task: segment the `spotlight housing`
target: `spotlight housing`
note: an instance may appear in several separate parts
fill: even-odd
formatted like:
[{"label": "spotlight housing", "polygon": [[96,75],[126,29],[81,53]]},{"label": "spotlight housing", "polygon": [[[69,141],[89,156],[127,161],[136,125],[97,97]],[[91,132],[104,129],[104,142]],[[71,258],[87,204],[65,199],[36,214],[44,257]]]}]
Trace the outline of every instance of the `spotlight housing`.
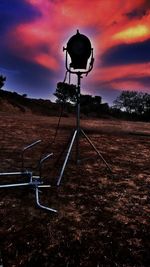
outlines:
[{"label": "spotlight housing", "polygon": [[89,39],[84,35],[79,33],[79,30],[77,30],[77,33],[70,38],[67,44],[67,48],[66,49],[68,53],[70,56],[71,60],[70,67],[74,69],[86,69],[88,60],[92,52],[91,43]]}]

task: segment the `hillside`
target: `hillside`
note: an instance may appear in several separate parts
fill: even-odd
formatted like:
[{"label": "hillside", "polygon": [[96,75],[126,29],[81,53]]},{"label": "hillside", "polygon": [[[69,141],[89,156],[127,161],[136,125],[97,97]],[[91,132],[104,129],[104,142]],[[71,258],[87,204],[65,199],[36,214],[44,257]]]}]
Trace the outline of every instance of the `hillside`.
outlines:
[{"label": "hillside", "polygon": [[[57,116],[60,114],[61,106],[60,104],[52,102],[49,100],[39,99],[35,99],[29,98],[25,95],[21,95],[15,92],[12,92],[4,90],[0,90],[0,112],[6,113],[11,114],[9,113],[16,114],[29,114],[47,116]],[[96,105],[90,104],[87,100],[85,95],[83,100],[81,104],[81,116],[84,117],[90,117],[88,118],[95,117],[112,117],[110,116],[109,115],[109,111],[108,104],[105,103]],[[70,115],[68,114],[73,115],[75,111],[75,106],[74,106],[68,102],[64,105],[63,112],[63,116],[67,117]]]},{"label": "hillside", "polygon": [[59,108],[57,104],[56,103],[52,103],[50,100],[36,99],[32,99],[25,96],[27,95],[21,95],[15,92],[11,92],[2,90],[0,90],[0,112],[12,113],[16,114],[20,113],[24,114],[25,113],[29,114],[44,115],[49,116],[53,116],[58,114],[58,110]]},{"label": "hillside", "polygon": [[[44,116],[59,116],[61,109],[61,105],[57,103],[52,102],[46,99],[38,99],[28,98],[25,94],[21,95],[15,92],[6,91],[1,89],[0,92],[0,113],[15,114],[20,114],[18,115],[24,114],[28,115],[29,114]],[[141,121],[150,122],[150,110],[148,105],[147,110],[143,113],[122,111],[122,110],[111,107],[106,103],[101,103],[100,97],[96,96],[94,97],[90,95],[81,95],[81,101],[80,99],[81,107],[80,111],[81,113],[81,118],[94,118],[117,119],[135,121]],[[74,116],[76,108],[70,102],[66,102],[63,108],[63,117],[67,117]]]}]

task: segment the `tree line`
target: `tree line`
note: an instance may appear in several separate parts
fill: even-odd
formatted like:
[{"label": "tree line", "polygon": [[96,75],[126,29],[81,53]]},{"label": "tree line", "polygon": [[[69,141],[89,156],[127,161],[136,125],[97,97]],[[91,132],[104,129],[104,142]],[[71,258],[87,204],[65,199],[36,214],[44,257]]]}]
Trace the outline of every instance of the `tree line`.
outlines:
[{"label": "tree line", "polygon": [[[80,100],[81,106],[81,113],[87,116],[93,116],[97,117],[106,116],[111,116],[124,119],[130,119],[139,120],[150,121],[150,94],[141,92],[131,91],[122,91],[120,95],[114,100],[112,108],[106,103],[102,103],[102,99],[101,96],[93,96],[89,94],[85,95],[81,94]],[[56,103],[65,105],[67,112],[74,112],[75,107],[77,102],[77,89],[76,85],[60,82],[58,82],[56,89],[54,94],[56,98]],[[0,90],[4,85],[7,78],[0,74]],[[23,95],[26,97],[28,95]]]},{"label": "tree line", "polygon": [[[99,117],[105,115],[112,116],[120,118],[131,119],[150,120],[150,94],[141,92],[131,91],[122,91],[120,95],[114,100],[113,105],[111,108],[107,103],[104,103],[103,105],[101,96],[83,95],[81,93],[80,103],[81,101],[81,112],[85,114],[86,115],[90,115],[94,114]],[[63,103],[69,106],[71,105],[75,105],[77,101],[77,89],[75,85],[61,82],[60,81],[57,85],[56,91],[54,94],[56,97],[56,102],[59,103]]]},{"label": "tree line", "polygon": [[[102,97],[100,96],[93,96],[89,94],[84,95],[82,94],[81,93],[80,99],[81,109],[81,113],[86,115],[87,116],[93,116],[100,117],[102,113],[103,115],[108,113],[109,109],[109,105],[106,103],[102,103]],[[54,95],[56,98],[56,103],[66,104],[65,105],[68,111],[74,111],[74,107],[76,106],[77,100],[77,89],[76,85],[64,83],[62,82],[58,82],[57,85]]]}]

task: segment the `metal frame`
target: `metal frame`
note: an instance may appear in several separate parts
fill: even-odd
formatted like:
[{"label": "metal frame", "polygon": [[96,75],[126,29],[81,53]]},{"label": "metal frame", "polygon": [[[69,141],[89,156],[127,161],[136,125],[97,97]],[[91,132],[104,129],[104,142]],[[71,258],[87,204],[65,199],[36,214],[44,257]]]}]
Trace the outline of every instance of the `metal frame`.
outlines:
[{"label": "metal frame", "polygon": [[80,135],[82,134],[86,139],[90,145],[97,154],[101,159],[104,163],[109,171],[112,173],[112,171],[109,165],[102,155],[97,149],[89,137],[88,137],[80,126],[80,98],[81,92],[80,94],[81,79],[83,74],[87,74],[86,75],[92,70],[94,61],[93,54],[93,47],[91,50],[91,61],[87,70],[83,71],[72,71],[70,67],[68,65],[68,53],[66,48],[63,48],[63,50],[66,50],[66,68],[69,73],[76,74],[78,79],[77,80],[77,100],[76,119],[76,127],[73,133],[73,135],[70,143],[68,147],[65,159],[57,181],[57,186],[59,186],[61,182],[65,169],[71,153],[74,142],[76,141],[76,160],[77,164],[81,162],[81,161],[79,158],[79,143]]},{"label": "metal frame", "polygon": [[24,178],[28,178],[28,182],[24,183],[25,182],[20,183],[4,184],[0,185],[0,188],[7,188],[26,187],[30,187],[34,189],[35,189],[35,197],[36,203],[38,207],[44,209],[48,211],[55,212],[56,214],[57,210],[53,209],[41,204],[40,202],[39,195],[39,188],[48,188],[52,186],[48,185],[44,185],[43,181],[42,180],[42,167],[43,163],[53,155],[53,153],[51,153],[45,156],[40,160],[39,165],[39,176],[34,176],[31,171],[25,170],[24,169],[24,156],[25,152],[41,142],[41,140],[39,140],[25,147],[22,151],[22,171],[18,172],[4,172],[0,173],[0,177],[9,176],[20,176]]}]

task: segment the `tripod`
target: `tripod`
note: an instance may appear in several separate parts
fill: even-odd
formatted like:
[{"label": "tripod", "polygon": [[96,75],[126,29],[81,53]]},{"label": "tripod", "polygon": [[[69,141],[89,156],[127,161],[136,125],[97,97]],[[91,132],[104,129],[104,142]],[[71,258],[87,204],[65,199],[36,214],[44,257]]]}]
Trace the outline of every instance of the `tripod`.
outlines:
[{"label": "tripod", "polygon": [[[85,72],[76,72],[77,76],[77,102],[76,121],[76,127],[73,133],[73,135],[70,143],[69,144],[64,162],[59,176],[58,178],[57,185],[59,186],[61,182],[65,169],[71,153],[73,146],[76,140],[76,161],[77,165],[81,161],[79,158],[79,144],[80,136],[83,135],[86,139],[92,148],[94,150],[104,163],[109,171],[112,172],[111,168],[110,167],[107,162],[102,155],[98,150],[89,137],[85,134],[84,130],[80,127],[80,89],[82,74],[85,74]],[[90,69],[87,73],[91,70],[92,69]],[[73,73],[75,73],[74,71]]]}]

